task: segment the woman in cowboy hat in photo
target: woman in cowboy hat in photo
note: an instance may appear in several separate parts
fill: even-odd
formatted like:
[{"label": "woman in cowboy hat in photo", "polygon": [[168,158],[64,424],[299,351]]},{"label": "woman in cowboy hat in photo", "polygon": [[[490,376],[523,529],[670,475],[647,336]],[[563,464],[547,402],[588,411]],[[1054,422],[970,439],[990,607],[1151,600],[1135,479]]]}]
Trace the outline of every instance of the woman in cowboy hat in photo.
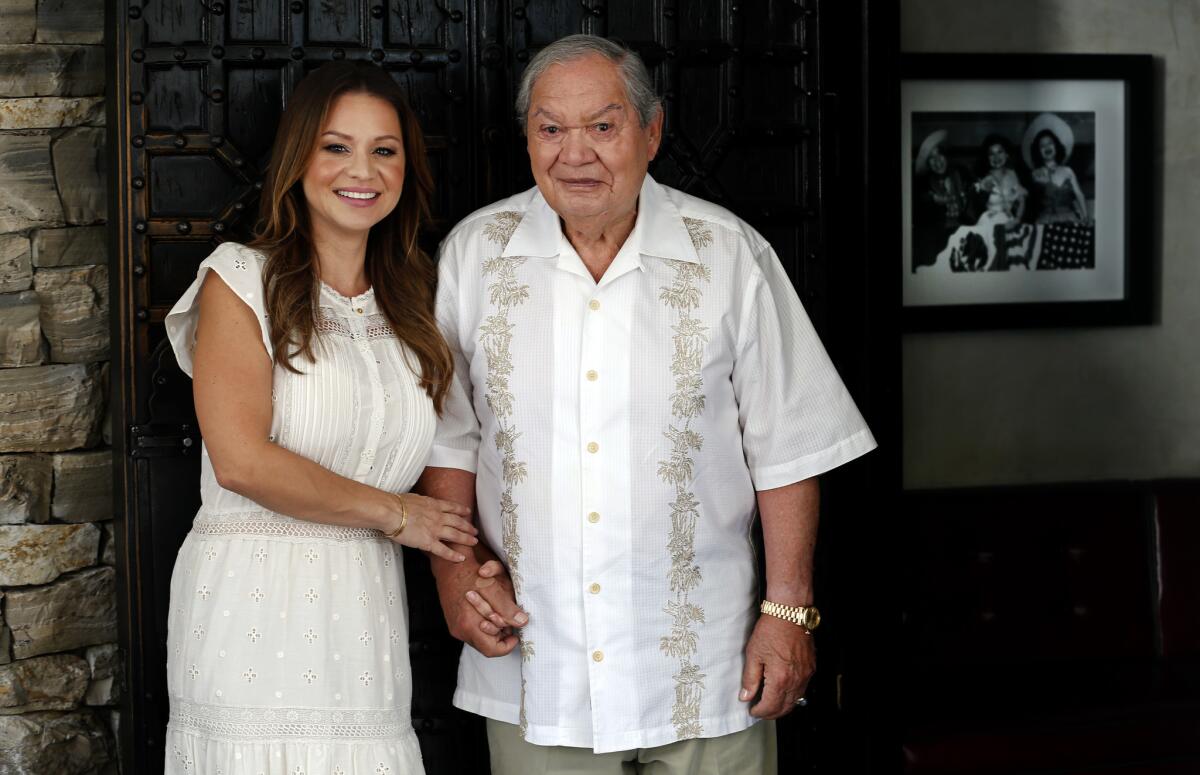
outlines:
[{"label": "woman in cowboy hat in photo", "polygon": [[939,129],[930,133],[920,145],[914,164],[913,228],[914,232],[912,272],[919,266],[935,263],[937,255],[945,245],[948,237],[964,224],[974,222],[973,213],[969,211],[969,201],[961,170],[949,162],[943,148],[948,130]]},{"label": "woman in cowboy hat in photo", "polygon": [[1036,223],[1079,223],[1088,221],[1087,203],[1074,171],[1067,164],[1074,146],[1074,133],[1063,119],[1052,113],[1044,113],[1037,116],[1026,130],[1022,145],[1024,160],[1031,169],[1033,181],[1037,188],[1039,206],[1036,218]]}]

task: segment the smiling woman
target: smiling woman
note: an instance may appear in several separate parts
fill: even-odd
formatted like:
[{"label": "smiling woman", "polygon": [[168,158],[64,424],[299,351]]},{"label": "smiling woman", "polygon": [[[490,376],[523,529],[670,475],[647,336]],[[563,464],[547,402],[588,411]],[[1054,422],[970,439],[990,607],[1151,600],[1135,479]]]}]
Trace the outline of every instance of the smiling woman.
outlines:
[{"label": "smiling woman", "polygon": [[166,327],[181,368],[194,377],[195,405],[204,436],[201,482],[202,506],[179,553],[172,579],[167,672],[171,705],[166,773],[308,772],[315,760],[328,772],[420,774],[423,763],[410,718],[411,682],[402,555],[396,544],[418,548],[457,563],[465,558],[447,544],[476,544],[467,508],[409,493],[425,463],[451,371],[450,354],[432,319],[432,263],[416,244],[417,229],[427,220],[431,185],[420,128],[394,80],[371,64],[334,63],[321,68],[300,84],[282,118],[266,180],[258,238],[248,246],[226,243],[201,264],[197,279],[167,316]]}]

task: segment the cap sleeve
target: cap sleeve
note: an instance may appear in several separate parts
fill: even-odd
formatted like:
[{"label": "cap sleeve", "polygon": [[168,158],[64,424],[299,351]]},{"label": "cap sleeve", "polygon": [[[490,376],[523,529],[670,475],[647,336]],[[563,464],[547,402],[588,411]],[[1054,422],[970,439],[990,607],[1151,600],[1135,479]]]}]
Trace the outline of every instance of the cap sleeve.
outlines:
[{"label": "cap sleeve", "polygon": [[265,258],[260,252],[236,243],[229,242],[221,245],[199,265],[196,278],[166,316],[165,321],[166,332],[180,367],[189,377],[193,375],[193,359],[195,335],[199,317],[198,294],[209,271],[215,271],[225,283],[254,313],[258,321],[263,344],[269,357],[273,357],[265,308],[262,280],[262,270]]}]

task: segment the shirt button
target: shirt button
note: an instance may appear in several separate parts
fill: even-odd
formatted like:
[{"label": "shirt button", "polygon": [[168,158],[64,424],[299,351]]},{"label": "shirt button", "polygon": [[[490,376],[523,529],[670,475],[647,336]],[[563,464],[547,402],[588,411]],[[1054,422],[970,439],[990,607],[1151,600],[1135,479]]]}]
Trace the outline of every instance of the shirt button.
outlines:
[{"label": "shirt button", "polygon": [[355,308],[355,312],[360,315],[364,312],[363,308],[359,307]]},{"label": "shirt button", "polygon": [[604,656],[603,651],[597,650],[592,653],[592,657],[593,661],[598,663],[603,661]]},{"label": "shirt button", "polygon": [[594,524],[599,522],[600,518],[600,513],[593,511],[588,514],[587,518],[589,522]]},{"label": "shirt button", "polygon": [[586,377],[588,381],[596,381],[598,378],[598,372],[595,370],[590,370],[586,372]]},{"label": "shirt button", "polygon": [[598,452],[599,446],[596,442],[589,442],[586,448],[588,452],[593,454]]},{"label": "shirt button", "polygon": [[594,311],[599,310],[600,306],[600,302],[596,299],[592,299],[588,304],[589,308]]},{"label": "shirt button", "polygon": [[601,590],[601,586],[597,583],[592,583],[588,588],[590,593],[594,595],[599,593]]}]

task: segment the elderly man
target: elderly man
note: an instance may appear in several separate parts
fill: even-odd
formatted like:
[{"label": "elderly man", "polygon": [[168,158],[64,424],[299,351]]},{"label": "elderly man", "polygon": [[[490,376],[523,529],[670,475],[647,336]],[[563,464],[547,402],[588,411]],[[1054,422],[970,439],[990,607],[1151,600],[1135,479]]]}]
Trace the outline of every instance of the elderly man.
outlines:
[{"label": "elderly man", "polygon": [[[817,475],[871,450],[875,443],[811,327],[776,255],[760,235],[725,209],[657,184],[646,172],[661,143],[663,115],[644,65],[634,53],[602,38],[577,35],[554,42],[532,59],[516,102],[537,187],[471,214],[450,233],[441,249],[438,317],[456,357],[457,386],[442,421],[424,483],[426,492],[472,506],[506,573],[484,548],[462,565],[433,561],[451,632],[470,643],[463,651],[455,705],[486,716],[495,773],[774,772],[773,724],[801,702],[816,659],[810,632],[818,623],[810,577],[817,522]],[[759,601],[751,526],[758,513],[766,547],[767,601]]]}]

